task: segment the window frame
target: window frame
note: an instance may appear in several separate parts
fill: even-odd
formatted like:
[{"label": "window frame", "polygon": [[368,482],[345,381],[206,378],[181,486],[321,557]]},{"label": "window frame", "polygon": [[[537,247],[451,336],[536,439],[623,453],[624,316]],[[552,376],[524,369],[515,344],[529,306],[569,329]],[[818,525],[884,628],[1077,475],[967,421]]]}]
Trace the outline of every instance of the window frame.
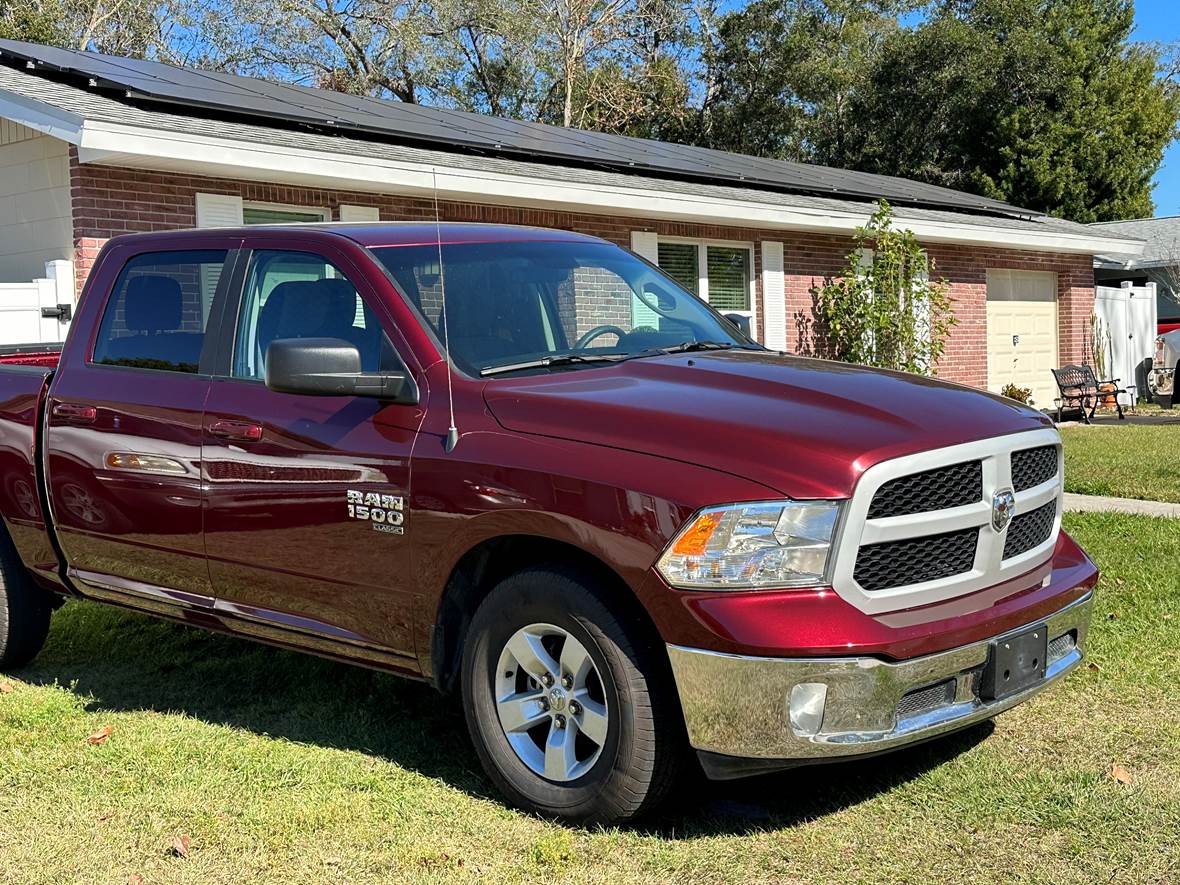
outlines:
[{"label": "window frame", "polygon": [[[708,247],[712,246],[721,248],[742,249],[747,252],[749,263],[749,310],[727,310],[715,309],[723,315],[731,313],[748,317],[750,321],[750,338],[759,341],[757,301],[758,270],[755,260],[755,243],[751,241],[732,240],[675,236],[667,236],[660,234],[657,238],[657,245],[663,243],[693,245],[697,247],[698,276],[698,297],[709,305],[708,268]],[[658,267],[658,260],[653,262]]]},{"label": "window frame", "polygon": [[[262,226],[262,224],[306,224],[326,222],[332,221],[331,209],[327,207],[313,206],[307,206],[261,201],[242,201],[242,224],[247,227]],[[266,211],[272,211],[295,212],[303,214],[316,214],[320,216],[319,222],[294,221],[288,222],[266,222],[258,224],[253,224],[245,220],[245,212],[250,209],[254,209]]]}]

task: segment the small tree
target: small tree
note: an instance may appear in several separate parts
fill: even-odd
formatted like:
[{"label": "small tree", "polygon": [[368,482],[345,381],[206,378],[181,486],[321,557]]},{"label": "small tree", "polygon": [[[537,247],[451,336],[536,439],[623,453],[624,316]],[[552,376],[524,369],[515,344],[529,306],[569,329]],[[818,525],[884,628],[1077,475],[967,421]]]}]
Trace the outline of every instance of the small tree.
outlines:
[{"label": "small tree", "polygon": [[[910,230],[893,230],[891,206],[882,199],[868,224],[855,232],[853,248],[839,277],[826,279],[822,287],[813,290],[818,337],[817,351],[828,358],[921,374],[932,374],[943,352],[950,329],[957,321],[952,313],[947,281],[932,279],[934,264]],[[866,260],[867,250],[871,250],[871,260]]]}]

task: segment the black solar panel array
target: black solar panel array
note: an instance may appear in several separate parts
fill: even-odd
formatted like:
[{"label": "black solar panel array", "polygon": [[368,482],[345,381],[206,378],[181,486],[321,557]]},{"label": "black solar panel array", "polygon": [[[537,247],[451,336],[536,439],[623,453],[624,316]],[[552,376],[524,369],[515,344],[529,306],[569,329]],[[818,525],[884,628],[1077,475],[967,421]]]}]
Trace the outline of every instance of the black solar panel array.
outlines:
[{"label": "black solar panel array", "polygon": [[756,157],[708,149],[388,101],[222,73],[9,40],[0,40],[0,60],[34,72],[63,77],[138,103],[164,105],[175,112],[214,111],[222,114],[383,138],[399,142],[545,162],[562,162],[634,173],[856,199],[883,198],[901,204],[1026,216],[1039,214],[993,200],[904,179]]}]

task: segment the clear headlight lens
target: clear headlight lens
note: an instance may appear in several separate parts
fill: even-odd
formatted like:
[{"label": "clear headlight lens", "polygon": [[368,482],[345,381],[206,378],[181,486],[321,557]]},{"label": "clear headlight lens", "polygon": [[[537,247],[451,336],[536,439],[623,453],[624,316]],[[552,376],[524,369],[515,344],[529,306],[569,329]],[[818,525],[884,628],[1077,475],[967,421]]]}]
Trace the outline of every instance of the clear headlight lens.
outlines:
[{"label": "clear headlight lens", "polygon": [[689,589],[747,589],[765,587],[801,587],[823,585],[839,508],[838,502],[807,502],[780,501],[733,505],[703,510],[680,532],[656,565],[660,573],[671,586]]}]

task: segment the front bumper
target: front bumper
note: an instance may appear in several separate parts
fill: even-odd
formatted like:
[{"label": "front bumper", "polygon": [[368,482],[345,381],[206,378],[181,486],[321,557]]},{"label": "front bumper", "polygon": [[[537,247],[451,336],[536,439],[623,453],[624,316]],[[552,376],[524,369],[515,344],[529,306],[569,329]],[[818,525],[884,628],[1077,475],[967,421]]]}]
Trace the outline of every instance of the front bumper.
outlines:
[{"label": "front bumper", "polygon": [[[990,638],[943,652],[893,663],[873,657],[817,658],[750,657],[668,645],[668,649],[691,744],[699,751],[711,777],[732,777],[791,765],[890,750],[958,730],[1022,703],[1068,673],[1081,662],[1094,599],[1091,592],[1043,620],[1048,626],[1049,651],[1044,679],[1016,694],[989,702],[980,698],[979,680],[989,655]],[[1024,630],[1025,626],[993,638],[1000,639]]]}]

